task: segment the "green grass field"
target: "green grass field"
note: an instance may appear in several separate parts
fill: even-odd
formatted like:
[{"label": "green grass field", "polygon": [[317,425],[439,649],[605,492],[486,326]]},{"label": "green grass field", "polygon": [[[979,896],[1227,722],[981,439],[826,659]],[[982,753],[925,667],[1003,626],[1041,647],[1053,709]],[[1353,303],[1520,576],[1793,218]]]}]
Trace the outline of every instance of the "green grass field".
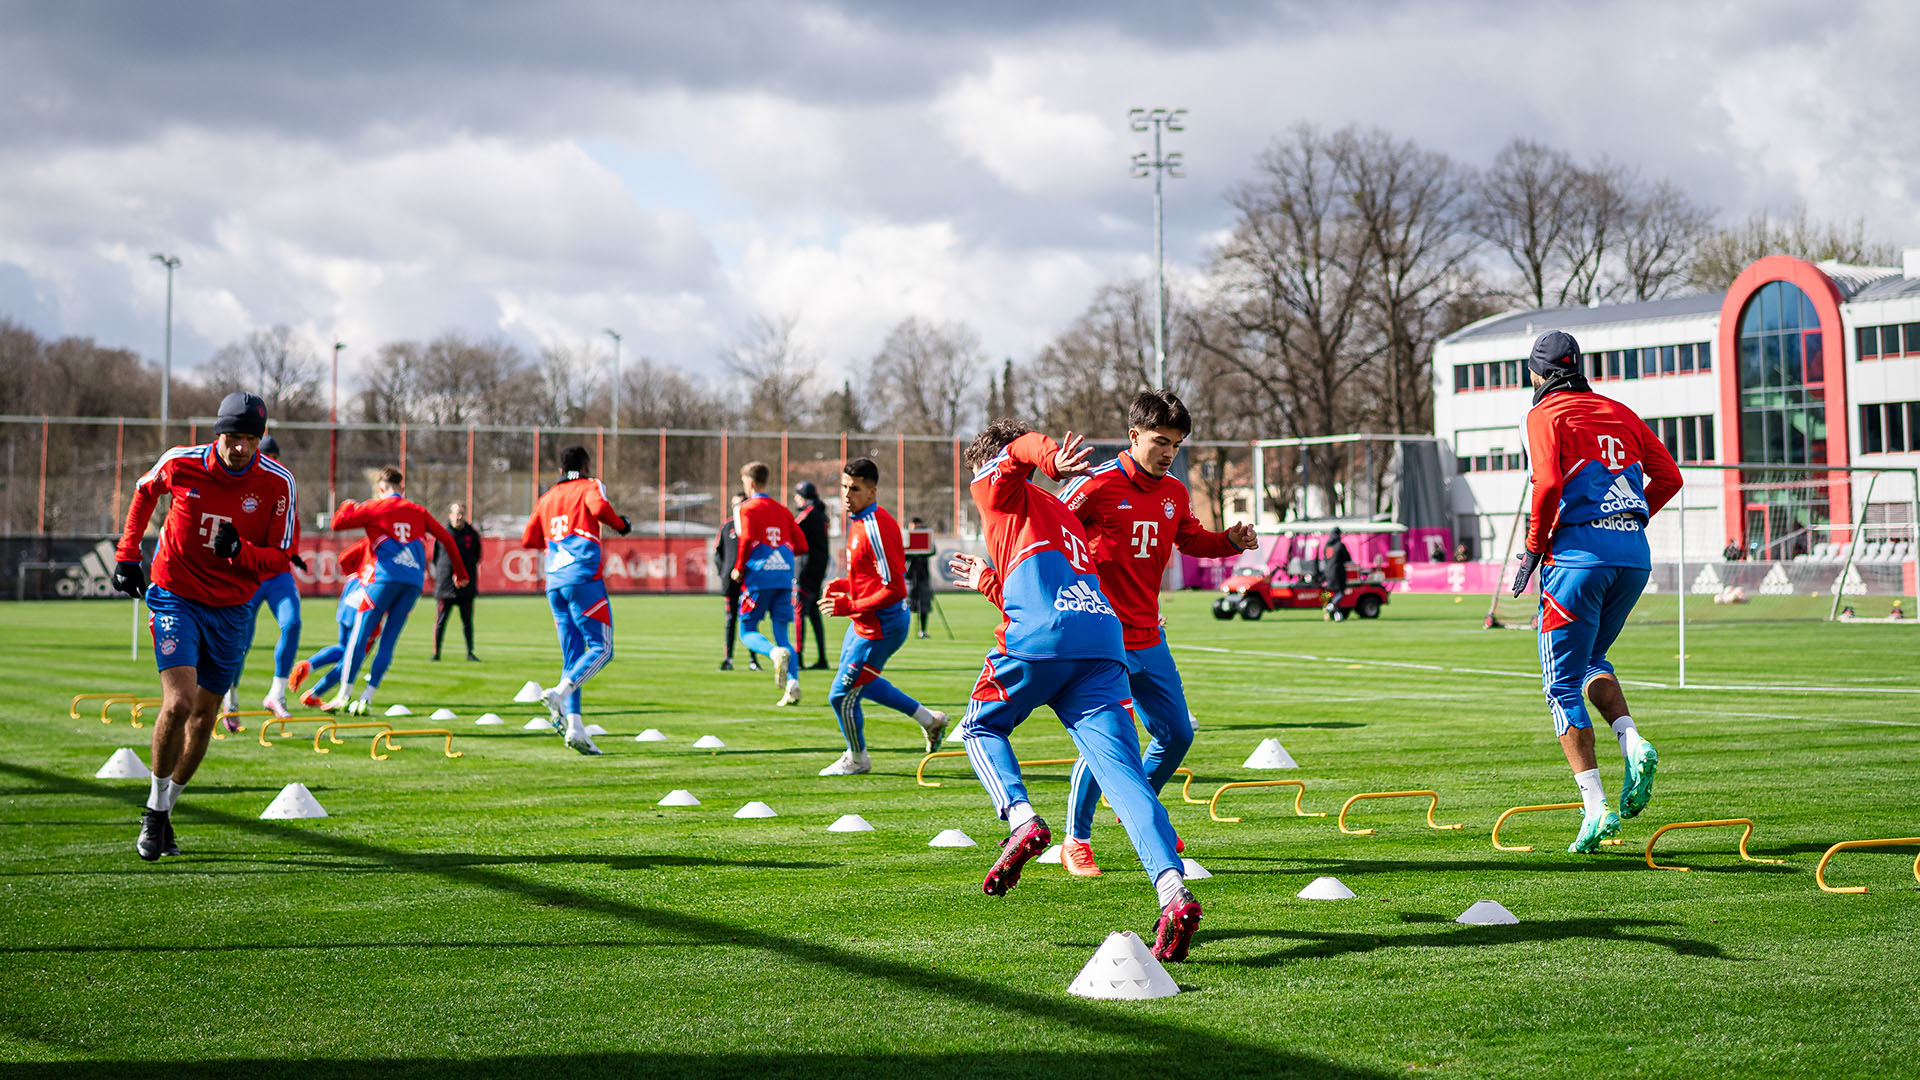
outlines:
[{"label": "green grass field", "polygon": [[[146,865],[131,850],[146,783],[93,778],[115,746],[146,752],[148,731],[67,718],[73,692],[157,686],[149,658],[127,659],[128,607],[117,603],[0,605],[0,928],[0,1058],[9,1076],[994,1076],[1808,1076],[1920,1076],[1920,901],[1909,848],[1840,856],[1828,878],[1872,887],[1868,895],[1824,895],[1813,884],[1818,855],[1838,839],[1920,835],[1920,697],[1903,694],[1687,691],[1627,684],[1637,719],[1663,760],[1653,804],[1604,855],[1568,856],[1572,813],[1519,816],[1502,833],[1534,854],[1494,852],[1487,830],[1506,806],[1577,799],[1540,698],[1531,634],[1477,629],[1484,599],[1400,598],[1379,621],[1326,625],[1308,613],[1218,624],[1198,593],[1169,597],[1170,630],[1201,730],[1189,760],[1205,792],[1228,780],[1272,777],[1239,768],[1261,737],[1278,736],[1301,764],[1308,810],[1334,811],[1357,791],[1436,787],[1450,832],[1427,830],[1417,801],[1360,803],[1366,837],[1293,815],[1284,789],[1238,795],[1243,824],[1218,824],[1168,790],[1172,819],[1213,879],[1195,884],[1208,912],[1176,998],[1089,1003],[1065,988],[1108,931],[1151,932],[1155,903],[1119,828],[1104,816],[1095,841],[1108,875],[1089,882],[1037,864],[1004,900],[978,888],[1001,829],[961,758],[934,763],[943,788],[916,787],[918,730],[901,717],[869,709],[874,774],[830,780],[815,775],[840,749],[820,673],[806,673],[807,706],[776,710],[773,679],[743,669],[719,675],[716,599],[631,597],[615,602],[619,656],[588,690],[588,719],[610,729],[604,758],[586,759],[519,725],[537,710],[508,703],[523,680],[552,680],[556,651],[542,601],[483,599],[478,664],[428,662],[429,610],[415,617],[378,702],[456,709],[457,761],[423,738],[376,762],[362,738],[321,757],[305,742],[218,741],[175,814],[184,857]],[[1912,627],[1800,623],[1693,627],[1695,669],[1725,681],[1920,689]],[[958,713],[990,637],[990,610],[975,598],[944,600],[958,640],[910,641],[887,673],[911,693]],[[1675,627],[1643,619],[1613,653],[1625,678],[1672,683]],[[1670,832],[1659,848],[1692,872],[1648,870],[1640,848],[1660,823],[1730,816],[1757,820],[1751,851],[1785,865],[1740,863],[1733,829]],[[277,823],[256,816],[287,782],[303,781],[333,816]],[[1015,739],[1024,757],[1069,756],[1058,722],[1041,713]],[[1062,824],[1066,768],[1029,776],[1041,813]],[[1467,928],[1451,919],[1481,897],[1504,902],[1520,925]],[[1338,875],[1359,897],[1331,904],[1294,898],[1316,875]],[[257,701],[270,663],[272,628],[265,619],[246,685]],[[332,603],[308,604],[307,650],[331,636]],[[933,850],[926,841],[943,828],[965,829],[982,847]],[[833,835],[826,824],[852,811],[874,822],[872,834]],[[654,806],[673,787],[695,791],[701,808]],[[758,798],[780,817],[735,821],[732,810]],[[1603,776],[1617,794],[1619,756],[1602,736]],[[726,740],[718,755],[690,748],[703,733]],[[632,742],[648,726],[672,741]],[[473,726],[490,709],[507,727]]]}]

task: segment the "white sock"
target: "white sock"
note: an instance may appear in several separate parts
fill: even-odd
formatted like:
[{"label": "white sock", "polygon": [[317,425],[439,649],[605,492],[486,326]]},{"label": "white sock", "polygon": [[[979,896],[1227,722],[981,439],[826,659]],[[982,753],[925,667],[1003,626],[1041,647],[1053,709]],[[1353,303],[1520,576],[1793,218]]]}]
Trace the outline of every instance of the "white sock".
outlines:
[{"label": "white sock", "polygon": [[923,704],[915,709],[914,718],[922,727],[931,727],[936,721],[932,713]]},{"label": "white sock", "polygon": [[1029,803],[1023,800],[1014,803],[1007,811],[1007,816],[1010,832],[1017,831],[1038,816]]},{"label": "white sock", "polygon": [[1160,905],[1163,909],[1174,900],[1177,894],[1184,886],[1184,880],[1180,871],[1175,869],[1167,869],[1155,881],[1155,887],[1160,901]]},{"label": "white sock", "polygon": [[586,736],[585,728],[581,714],[575,713],[568,713],[565,718],[569,737],[577,736],[582,737]]},{"label": "white sock", "polygon": [[1596,768],[1575,774],[1574,778],[1582,797],[1585,815],[1591,816],[1602,812],[1606,806],[1604,789],[1602,783],[1599,770]]},{"label": "white sock", "polygon": [[165,808],[170,814],[185,786],[184,783],[169,779],[164,797]]},{"label": "white sock", "polygon": [[361,701],[370,703],[376,692],[376,687],[370,684],[365,687],[360,696]]},{"label": "white sock", "polygon": [[1623,757],[1629,757],[1637,747],[1641,740],[1631,716],[1624,716],[1610,723]]},{"label": "white sock", "polygon": [[221,712],[233,712],[238,710],[237,692],[233,689],[229,689],[224,695],[222,699]]},{"label": "white sock", "polygon": [[158,775],[152,775],[150,783],[150,795],[146,805],[146,809],[165,812],[169,806],[167,795],[169,778]]},{"label": "white sock", "polygon": [[268,697],[276,699],[284,699],[287,691],[288,679],[281,677],[275,677],[272,681]]},{"label": "white sock", "polygon": [[555,695],[563,700],[571,696],[574,691],[578,689],[577,685],[569,680],[563,679],[561,683],[557,684],[552,691]]}]

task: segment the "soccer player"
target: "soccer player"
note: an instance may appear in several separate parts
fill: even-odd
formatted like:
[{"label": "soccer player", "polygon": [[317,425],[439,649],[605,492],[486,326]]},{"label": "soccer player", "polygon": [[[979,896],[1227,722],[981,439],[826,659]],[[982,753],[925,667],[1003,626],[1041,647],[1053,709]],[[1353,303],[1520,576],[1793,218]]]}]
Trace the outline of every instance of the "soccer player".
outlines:
[{"label": "soccer player", "polygon": [[[745,496],[737,493],[731,496],[728,516],[716,535],[713,553],[715,576],[722,581],[725,606],[724,631],[725,652],[718,671],[731,671],[733,658],[742,596],[741,582],[731,572],[736,560],[739,543],[739,534],[735,515]],[[751,670],[760,671],[758,657],[750,653],[748,662]]]},{"label": "soccer player", "polygon": [[435,590],[436,606],[432,660],[439,661],[450,614],[457,609],[461,619],[468,662],[480,662],[474,651],[473,615],[482,545],[480,534],[467,518],[466,507],[461,501],[449,504],[447,522],[461,558],[474,575],[464,588],[454,583],[453,551],[437,544],[432,562],[436,584]]},{"label": "soccer player", "polygon": [[[324,709],[325,694],[340,681],[342,670],[340,665],[351,642],[356,639],[355,630],[360,617],[373,607],[367,591],[373,572],[371,560],[373,540],[364,536],[336,556],[336,565],[344,578],[337,606],[338,643],[323,648],[292,666],[289,688],[296,694],[313,671],[322,668],[328,669],[321,679],[298,700],[307,708]],[[363,642],[362,653],[371,652],[382,634],[378,618],[357,639]]]},{"label": "soccer player", "polygon": [[546,591],[558,635],[562,664],[561,681],[541,694],[555,728],[563,732],[567,746],[585,756],[602,754],[586,731],[581,712],[580,687],[600,671],[613,657],[611,602],[602,576],[601,526],[607,526],[624,536],[630,532],[631,522],[612,508],[601,481],[589,476],[590,456],[583,446],[574,446],[563,451],[560,480],[539,497],[521,538],[522,548],[545,549],[544,567]]},{"label": "soccer player", "polygon": [[[297,658],[302,625],[298,583],[289,569],[262,581],[249,602],[251,629],[257,622],[257,611],[264,605],[272,612],[278,627],[279,635],[274,654],[274,675],[268,694],[262,699],[262,707],[281,719],[288,717],[286,698],[290,674]],[[223,713],[224,724],[229,732],[239,731],[238,719],[227,714],[238,711],[237,686],[244,668],[246,654],[243,653],[240,668],[236,670],[234,686],[226,692]],[[280,459],[280,447],[273,435],[266,435],[259,441],[258,452],[277,463]],[[305,571],[306,567],[297,552],[290,555],[290,562]],[[249,629],[246,653],[250,653],[254,631]],[[296,544],[298,539],[298,524],[296,520]]]},{"label": "soccer player", "polygon": [[[784,689],[778,705],[801,704],[798,655],[791,646],[788,629],[793,619],[792,599],[795,558],[808,552],[807,542],[785,505],[765,493],[770,470],[766,464],[754,460],[742,468],[741,477],[745,498],[735,512],[738,546],[731,577],[743,587],[739,618],[740,638],[752,654],[769,656],[777,683]],[[771,619],[772,642],[757,628],[762,617]]]},{"label": "soccer player", "polygon": [[1347,613],[1339,608],[1347,590],[1348,568],[1352,562],[1352,557],[1342,538],[1342,532],[1337,526],[1331,530],[1321,561],[1324,569],[1324,582],[1329,594],[1323,609],[1325,621],[1346,621]]},{"label": "soccer player", "polygon": [[[1537,338],[1527,363],[1536,392],[1526,422],[1532,465],[1531,518],[1511,593],[1521,596],[1537,567],[1541,573],[1538,637],[1544,688],[1556,731],[1583,801],[1584,817],[1569,852],[1590,853],[1619,830],[1621,817],[1635,817],[1648,805],[1658,758],[1653,746],[1639,735],[1607,653],[1647,583],[1652,563],[1644,526],[1681,488],[1682,476],[1665,446],[1636,414],[1622,404],[1590,391],[1576,339],[1562,331],[1551,331]],[[1583,700],[1583,691],[1610,725],[1625,763],[1619,814],[1609,809],[1597,765],[1592,727]]]},{"label": "soccer player", "polygon": [[[390,663],[410,611],[422,592],[426,565],[425,538],[429,535],[438,543],[458,551],[450,533],[427,509],[405,498],[404,475],[397,466],[385,466],[376,475],[376,497],[363,503],[343,502],[335,512],[330,525],[335,532],[360,527],[373,542],[373,575],[366,587],[371,606],[359,620],[346,648],[347,672],[337,696],[323,706],[330,712],[345,706],[350,715],[365,715]],[[351,696],[366,654],[362,646],[367,630],[384,623],[363,690],[358,697]],[[455,566],[454,584],[464,587],[472,572],[461,559]]]},{"label": "soccer player", "polygon": [[[1163,389],[1139,393],[1129,407],[1128,449],[1065,486],[1060,497],[1085,527],[1091,557],[1102,591],[1122,622],[1128,679],[1136,715],[1151,737],[1142,766],[1156,795],[1179,767],[1194,736],[1182,680],[1165,640],[1159,598],[1161,581],[1175,548],[1197,557],[1228,557],[1253,548],[1258,543],[1251,525],[1238,524],[1221,533],[1204,530],[1192,513],[1188,489],[1168,472],[1192,428],[1190,413],[1174,393]],[[1089,840],[1101,791],[1083,757],[1073,768],[1070,783],[1068,836],[1062,848],[1062,866],[1076,876],[1100,876]]]},{"label": "soccer player", "polygon": [[806,544],[796,577],[798,651],[804,653],[808,626],[810,625],[816,646],[817,658],[811,669],[826,670],[829,666],[825,657],[825,631],[819,605],[823,581],[831,560],[827,520],[829,513],[813,482],[804,480],[795,486],[796,501],[800,504],[794,521]]},{"label": "soccer player", "polygon": [[847,577],[828,584],[825,592],[834,616],[852,619],[842,642],[839,667],[828,698],[848,747],[841,757],[819,773],[824,776],[864,774],[872,768],[864,737],[863,698],[908,715],[922,727],[927,753],[937,751],[949,720],[946,714],[925,707],[880,676],[885,664],[905,641],[912,620],[906,605],[905,561],[902,537],[894,518],[877,503],[879,468],[871,459],[857,458],[844,465],[841,486],[844,507],[848,515]]},{"label": "soccer player", "polygon": [[[234,392],[220,402],[212,443],[169,449],[137,484],[116,551],[115,589],[147,601],[163,700],[152,730],[150,794],[134,848],[147,861],[179,853],[169,814],[205,755],[222,697],[232,682],[251,631],[249,603],[261,580],[286,570],[297,533],[297,493],[292,473],[256,452],[267,423],[265,403],[252,394]],[[172,497],[154,555],[151,587],[141,566],[143,535],[162,495]]]},{"label": "soccer player", "polygon": [[1134,724],[1127,713],[1128,689],[1121,623],[1100,590],[1082,525],[1063,503],[1029,480],[1036,467],[1055,479],[1086,473],[1090,450],[1070,431],[1063,445],[1012,420],[996,419],[968,445],[967,461],[975,470],[970,492],[981,513],[991,562],[962,553],[949,564],[960,583],[989,597],[1004,616],[973,692],[961,730],[968,757],[1010,833],[982,885],[987,895],[1003,895],[1016,884],[1023,864],[1046,849],[1052,834],[1030,804],[1008,735],[1037,707],[1048,704],[1059,717],[1120,818],[1158,894],[1160,910],[1152,953],[1164,961],[1183,961],[1203,912],[1184,882],[1174,829],[1145,777]]}]

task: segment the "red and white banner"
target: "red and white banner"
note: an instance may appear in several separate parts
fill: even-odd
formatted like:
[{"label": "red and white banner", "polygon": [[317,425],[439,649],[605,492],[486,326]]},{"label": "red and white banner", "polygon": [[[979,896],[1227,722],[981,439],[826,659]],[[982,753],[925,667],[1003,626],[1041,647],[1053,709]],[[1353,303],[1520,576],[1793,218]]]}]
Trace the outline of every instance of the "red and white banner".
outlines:
[{"label": "red and white banner", "polygon": [[[711,539],[696,537],[613,538],[603,540],[603,577],[610,592],[698,593],[707,591],[711,577]],[[483,538],[477,586],[482,594],[539,593],[543,591],[542,552],[520,548],[516,542],[500,538]],[[310,571],[293,570],[303,596],[336,596],[342,582],[335,554],[358,540],[358,534],[301,538],[299,549]],[[430,594],[435,583],[429,571],[426,588]]]}]

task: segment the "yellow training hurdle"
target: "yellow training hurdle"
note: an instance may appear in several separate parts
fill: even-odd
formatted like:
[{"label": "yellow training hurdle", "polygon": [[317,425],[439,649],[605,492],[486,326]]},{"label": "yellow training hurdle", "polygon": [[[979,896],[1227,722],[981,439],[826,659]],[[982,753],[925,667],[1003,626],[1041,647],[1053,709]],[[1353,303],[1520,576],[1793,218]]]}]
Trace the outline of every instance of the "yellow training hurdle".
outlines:
[{"label": "yellow training hurdle", "polygon": [[[942,782],[925,780],[924,773],[927,765],[936,758],[965,756],[966,751],[936,751],[928,753],[922,758],[916,770],[916,781],[919,786],[933,788],[944,787]],[[1060,759],[1023,760],[1016,763],[1021,767],[1059,765],[1069,765],[1075,762],[1077,758]]]},{"label": "yellow training hurdle", "polygon": [[[271,710],[263,709],[256,710],[243,710],[223,711],[217,714],[213,732],[213,739],[224,739],[228,736],[220,722],[228,718],[270,716],[276,716]],[[235,734],[244,733],[247,729],[245,725],[240,725],[235,728]]]},{"label": "yellow training hurdle", "polygon": [[1184,803],[1196,805],[1211,805],[1208,800],[1194,798],[1190,793],[1190,789],[1195,780],[1195,776],[1192,770],[1184,767],[1180,767],[1173,771],[1175,776],[1185,774],[1185,779],[1182,784],[1181,795]]},{"label": "yellow training hurdle", "polygon": [[333,723],[333,717],[324,714],[320,716],[302,716],[276,717],[265,721],[259,726],[257,738],[261,746],[273,746],[268,740],[268,730],[276,724],[280,725],[279,737],[284,738],[291,737],[286,728],[287,724],[298,722],[318,722],[324,724]]},{"label": "yellow training hurdle", "polygon": [[444,735],[446,739],[444,753],[447,758],[457,758],[463,756],[463,752],[453,750],[451,746],[452,734],[449,729],[430,729],[388,730],[375,734],[370,750],[371,757],[376,760],[385,760],[391,755],[379,753],[381,740],[386,740],[389,750],[396,750],[402,748],[400,744],[393,741],[395,736]]},{"label": "yellow training hurdle", "polygon": [[[1824,870],[1835,854],[1843,850],[1877,847],[1920,845],[1920,837],[1895,838],[1846,841],[1835,844],[1824,853],[1816,868],[1816,883],[1822,891],[1830,893],[1849,894],[1864,894],[1869,890],[1866,886],[1837,887],[1828,885],[1824,879]],[[1920,881],[1920,855],[1916,855],[1914,873],[1916,881]]]},{"label": "yellow training hurdle", "polygon": [[1754,828],[1754,822],[1748,818],[1734,818],[1670,823],[1659,828],[1649,838],[1645,851],[1645,860],[1650,868],[1685,872],[1692,868],[1678,865],[1664,866],[1656,863],[1653,858],[1653,849],[1659,837],[1669,831],[1679,829],[1732,826],[1744,826],[1738,847],[1739,856],[1744,861],[1769,864],[1783,864],[1786,860],[1754,857],[1747,852],[1747,842]]},{"label": "yellow training hurdle", "polygon": [[1464,827],[1460,824],[1441,825],[1433,821],[1438,802],[1438,795],[1436,791],[1428,789],[1401,791],[1359,793],[1349,798],[1343,805],[1339,813],[1338,824],[1340,832],[1352,835],[1369,835],[1375,831],[1371,828],[1355,830],[1346,827],[1345,818],[1353,804],[1361,800],[1409,797],[1429,797],[1430,803],[1426,817],[1427,827],[1438,830],[1458,830]]},{"label": "yellow training hurdle", "polygon": [[[1532,812],[1579,809],[1583,808],[1584,803],[1576,802],[1519,806],[1508,809],[1500,815],[1493,826],[1491,834],[1492,846],[1497,850],[1513,852],[1530,852],[1534,850],[1533,845],[1503,845],[1499,840],[1499,830],[1508,818],[1516,814]],[[1618,846],[1625,844],[1623,840],[1615,838],[1600,840],[1601,845]]]},{"label": "yellow training hurdle", "polygon": [[330,748],[321,747],[322,736],[326,737],[337,746],[345,743],[337,735],[337,731],[342,729],[383,728],[390,731],[393,725],[380,721],[367,721],[365,722],[329,722],[316,731],[313,741],[314,751],[320,753],[330,753]]},{"label": "yellow training hurdle", "polygon": [[139,721],[138,711],[143,706],[152,706],[159,705],[163,699],[142,697],[137,695],[114,695],[106,698],[102,702],[99,715],[100,722],[109,724],[113,721],[109,713],[117,705],[129,705],[129,724],[136,728],[145,727]]},{"label": "yellow training hurdle", "polygon": [[[128,699],[136,696],[121,691],[99,693],[83,693],[74,695],[70,703],[69,712],[70,719],[77,720],[82,719],[79,708],[81,701],[105,699]],[[103,716],[103,722],[111,722]]]},{"label": "yellow training hurdle", "polygon": [[1301,805],[1305,790],[1304,781],[1293,779],[1270,780],[1230,782],[1223,785],[1215,791],[1208,805],[1210,819],[1216,822],[1236,823],[1241,821],[1241,817],[1225,817],[1218,814],[1218,802],[1225,792],[1235,789],[1291,786],[1297,788],[1294,809],[1296,816],[1325,818],[1326,812],[1305,812]]}]

